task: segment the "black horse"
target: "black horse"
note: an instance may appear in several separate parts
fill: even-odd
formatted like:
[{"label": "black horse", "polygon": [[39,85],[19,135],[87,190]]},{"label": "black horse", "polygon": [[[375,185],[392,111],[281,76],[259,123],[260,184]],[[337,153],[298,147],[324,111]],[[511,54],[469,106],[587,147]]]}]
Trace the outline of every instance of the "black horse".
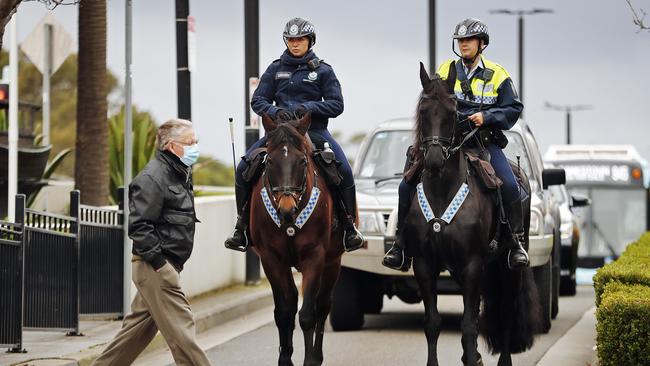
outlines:
[{"label": "black horse", "polygon": [[[453,90],[456,79],[455,67],[451,67],[448,79],[443,81],[437,74],[432,80],[420,63],[420,76],[423,90],[418,103],[414,147],[422,163],[421,188],[414,197],[404,225],[402,236],[408,250],[415,254],[413,266],[425,307],[425,333],[428,345],[428,366],[438,365],[436,348],[442,320],[437,310],[437,279],[441,271],[448,269],[462,289],[464,308],[461,324],[463,354],[462,359],[463,365],[482,365],[482,360],[477,348],[480,303],[483,298],[480,328],[492,353],[500,353],[499,365],[511,365],[511,354],[523,352],[532,346],[535,332],[539,329],[541,311],[538,296],[530,268],[511,270],[507,268],[507,251],[490,244],[500,229],[499,212],[492,194],[484,192],[464,153],[465,147],[458,125],[456,106]],[[530,222],[530,200],[525,206],[525,230],[527,234]],[[523,174],[522,183],[530,193],[527,180]]]}]

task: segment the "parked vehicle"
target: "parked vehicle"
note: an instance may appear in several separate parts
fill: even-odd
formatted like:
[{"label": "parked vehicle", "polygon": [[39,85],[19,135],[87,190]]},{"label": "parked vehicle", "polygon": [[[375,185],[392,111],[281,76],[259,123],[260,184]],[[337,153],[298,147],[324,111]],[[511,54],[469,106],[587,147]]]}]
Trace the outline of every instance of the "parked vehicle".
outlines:
[{"label": "parked vehicle", "polygon": [[[360,228],[368,242],[367,248],[344,254],[342,261],[343,267],[334,295],[334,300],[330,319],[334,330],[359,329],[363,324],[364,314],[381,312],[384,295],[391,297],[395,296],[407,303],[416,303],[422,300],[412,271],[404,273],[382,267],[381,260],[394,241],[397,215],[398,189],[408,146],[412,143],[413,120],[404,118],[388,121],[379,125],[362,143],[353,170],[357,186],[357,197],[359,209]],[[530,179],[531,187],[531,216],[529,254],[544,310],[545,329],[550,329],[553,301],[558,299],[554,292],[552,268],[559,255],[553,252],[559,250],[559,221],[554,218],[550,208],[550,196],[543,181],[545,176],[551,176],[559,172],[543,169],[540,154],[530,129],[521,120],[507,135],[511,142],[506,149],[506,154],[510,157],[520,156],[521,167]],[[437,291],[441,294],[458,294],[460,289],[454,280],[445,271],[439,279]]]},{"label": "parked vehicle", "polygon": [[560,260],[560,286],[559,291],[561,296],[572,296],[576,294],[576,273],[580,240],[580,231],[578,218],[573,212],[574,208],[586,206],[590,204],[590,200],[586,197],[578,194],[570,195],[565,185],[559,185],[550,187],[551,194],[558,207],[560,214],[560,235],[561,239]]}]

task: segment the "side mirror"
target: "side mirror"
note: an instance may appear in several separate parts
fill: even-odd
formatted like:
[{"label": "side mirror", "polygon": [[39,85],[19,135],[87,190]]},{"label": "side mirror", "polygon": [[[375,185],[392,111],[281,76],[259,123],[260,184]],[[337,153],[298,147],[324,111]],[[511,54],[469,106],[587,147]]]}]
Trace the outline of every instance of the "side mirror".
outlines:
[{"label": "side mirror", "polygon": [[557,185],[561,185],[566,183],[566,179],[565,170],[560,168],[549,168],[542,171],[542,181],[543,189],[547,189],[550,186]]},{"label": "side mirror", "polygon": [[579,194],[572,194],[571,197],[572,201],[571,202],[571,206],[572,208],[579,207],[583,207],[591,205],[591,201],[589,197]]}]

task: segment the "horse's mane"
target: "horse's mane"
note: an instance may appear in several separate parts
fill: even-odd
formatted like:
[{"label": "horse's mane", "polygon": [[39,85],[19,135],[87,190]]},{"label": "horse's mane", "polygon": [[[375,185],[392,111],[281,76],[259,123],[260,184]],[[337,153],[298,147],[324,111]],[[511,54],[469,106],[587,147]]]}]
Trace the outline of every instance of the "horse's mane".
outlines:
[{"label": "horse's mane", "polygon": [[297,148],[303,148],[309,156],[311,153],[311,144],[309,143],[307,138],[299,133],[295,126],[296,121],[279,122],[277,127],[267,135],[268,138],[269,146],[276,146],[284,143],[288,143]]}]

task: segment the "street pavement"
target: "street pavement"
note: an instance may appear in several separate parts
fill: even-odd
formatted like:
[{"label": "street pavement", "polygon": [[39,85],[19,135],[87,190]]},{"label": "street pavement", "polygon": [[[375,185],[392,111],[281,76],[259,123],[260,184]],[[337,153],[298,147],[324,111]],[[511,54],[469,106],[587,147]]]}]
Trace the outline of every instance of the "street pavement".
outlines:
[{"label": "street pavement", "polygon": [[[324,340],[324,365],[426,365],[426,341],[422,330],[423,310],[421,304],[407,305],[396,299],[386,299],[383,312],[378,315],[367,315],[363,330],[354,332],[333,332],[328,326]],[[593,318],[594,293],[592,286],[580,286],[576,297],[560,297],[560,312],[549,333],[537,337],[534,348],[527,352],[513,357],[513,364],[518,365],[582,366],[594,364],[595,322]],[[259,365],[277,365],[278,345],[277,331],[273,322],[272,306],[250,314],[245,318],[207,331],[199,340],[214,365],[242,366]],[[440,296],[439,308],[443,318],[443,329],[438,344],[439,361],[441,365],[459,365],[462,353],[460,327],[462,303],[460,296]],[[162,350],[139,359],[135,365],[153,365],[174,364],[169,351]],[[294,337],[294,365],[302,364],[304,348],[301,329],[297,325]],[[488,354],[484,342],[480,339],[479,346],[485,365],[496,365],[499,356]]]}]

